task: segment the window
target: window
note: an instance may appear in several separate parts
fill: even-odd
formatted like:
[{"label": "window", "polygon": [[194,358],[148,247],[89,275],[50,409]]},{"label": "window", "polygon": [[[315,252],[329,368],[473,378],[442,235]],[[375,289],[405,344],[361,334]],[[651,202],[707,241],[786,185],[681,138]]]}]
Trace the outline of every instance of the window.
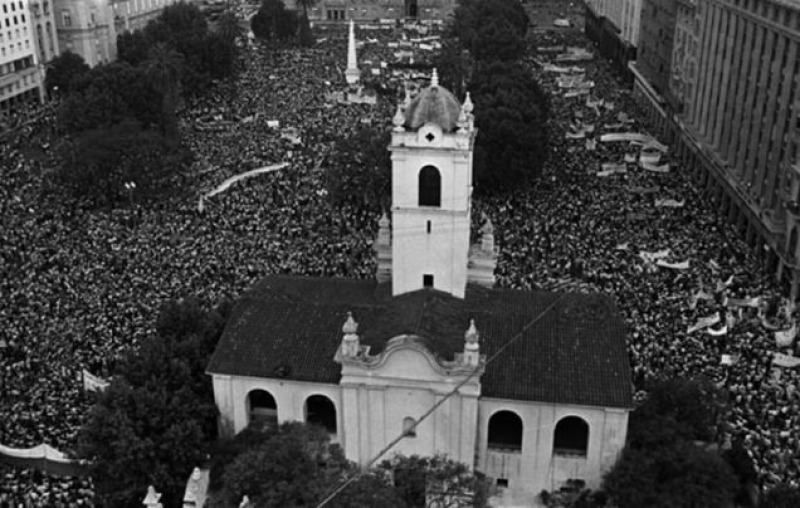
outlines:
[{"label": "window", "polygon": [[63,12],[62,10],[62,18],[64,27],[71,27],[71,16],[69,12],[69,11],[64,10]]},{"label": "window", "polygon": [[424,274],[423,277],[423,287],[426,288],[433,288],[434,286],[434,276],[431,274]]},{"label": "window", "polygon": [[505,452],[521,452],[522,446],[523,424],[521,418],[515,413],[511,411],[503,410],[492,415],[488,423],[488,434],[487,445],[490,450]]},{"label": "window", "polygon": [[417,436],[415,427],[416,423],[415,419],[411,417],[407,417],[403,419],[403,433],[405,437],[414,438]]},{"label": "window", "polygon": [[504,478],[497,478],[496,483],[497,487],[502,488],[508,488],[509,483],[508,479]]},{"label": "window", "polygon": [[337,434],[337,417],[335,405],[327,396],[321,395],[312,395],[306,401],[306,405],[305,409],[306,415],[306,423],[321,426],[330,434]]},{"label": "window", "polygon": [[277,406],[274,398],[268,391],[257,389],[252,391],[247,395],[249,420],[250,425],[257,425],[263,427],[269,427],[277,424]]},{"label": "window", "polygon": [[589,432],[589,426],[583,419],[575,416],[569,416],[560,420],[556,426],[554,436],[553,455],[581,456],[585,457],[587,455]]},{"label": "window", "polygon": [[420,171],[418,180],[419,200],[419,206],[441,207],[441,177],[438,169],[432,166],[425,166]]},{"label": "window", "polygon": [[429,234],[431,233],[432,225],[430,220],[426,221],[426,228],[427,234]]}]

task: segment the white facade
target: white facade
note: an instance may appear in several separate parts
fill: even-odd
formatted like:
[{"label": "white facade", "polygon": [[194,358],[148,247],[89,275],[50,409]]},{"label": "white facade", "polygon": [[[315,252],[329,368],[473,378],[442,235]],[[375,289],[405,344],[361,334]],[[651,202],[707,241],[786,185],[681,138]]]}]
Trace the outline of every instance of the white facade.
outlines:
[{"label": "white facade", "polygon": [[[472,181],[472,153],[475,131],[445,134],[437,124],[428,123],[415,132],[394,131],[390,148],[392,152],[392,273],[393,295],[421,289],[430,281],[430,287],[450,293],[463,299],[466,285],[469,248]],[[440,179],[439,204],[420,204],[424,168],[433,168]]]},{"label": "white facade", "polygon": [[[562,405],[525,401],[482,398],[480,379],[477,375],[414,429],[415,436],[403,438],[385,459],[394,454],[430,456],[442,454],[473,467],[507,487],[505,499],[523,506],[531,506],[541,490],[557,490],[569,479],[584,479],[588,488],[599,488],[603,474],[613,466],[624,446],[627,431],[628,409]],[[393,338],[384,352],[365,361],[349,360],[338,353],[337,358],[342,364],[341,384],[308,383],[288,380],[213,375],[214,393],[222,420],[222,428],[235,433],[244,429],[253,418],[248,395],[255,390],[264,390],[274,398],[277,422],[308,421],[307,401],[313,396],[325,396],[335,409],[336,431],[332,439],[341,445],[347,458],[361,464],[369,462],[391,441],[403,433],[406,419],[417,419],[445,397],[472,370],[468,365],[451,362],[443,365],[411,335]],[[563,452],[555,449],[556,427],[568,417],[579,417],[588,427],[588,437],[584,454],[575,451]],[[521,444],[516,450],[513,444],[503,448],[491,442],[491,419],[503,411],[514,413],[521,421]]]},{"label": "white facade", "polygon": [[36,50],[28,0],[0,0],[0,118],[7,113],[13,113],[18,106],[26,102],[35,102],[41,100],[42,82],[38,56]]},{"label": "white facade", "polygon": [[619,36],[633,46],[638,46],[642,4],[642,0],[586,0],[586,4],[592,9],[597,16],[608,18],[621,32]]},{"label": "white facade", "polygon": [[30,11],[33,25],[34,39],[40,64],[46,64],[60,54],[56,32],[56,25],[54,11],[52,7],[52,0],[31,0],[30,5]]}]

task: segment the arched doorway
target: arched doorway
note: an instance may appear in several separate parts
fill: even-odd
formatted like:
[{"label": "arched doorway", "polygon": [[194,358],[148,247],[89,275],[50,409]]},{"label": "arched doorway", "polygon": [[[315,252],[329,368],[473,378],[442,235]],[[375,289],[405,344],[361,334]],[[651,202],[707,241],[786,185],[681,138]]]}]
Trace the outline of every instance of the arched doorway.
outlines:
[{"label": "arched doorway", "polygon": [[418,7],[417,0],[405,0],[405,16],[408,18],[412,18],[416,19],[418,16]]},{"label": "arched doorway", "polygon": [[323,395],[312,395],[306,399],[305,407],[306,421],[309,424],[318,425],[324,427],[329,434],[337,434],[337,417],[335,405],[329,398]]},{"label": "arched doorway", "polygon": [[517,414],[511,411],[503,410],[493,414],[489,420],[488,429],[487,445],[490,450],[509,452],[520,452],[522,448],[523,422]]},{"label": "arched doorway", "polygon": [[586,457],[588,448],[589,427],[586,421],[579,417],[575,416],[569,416],[560,420],[556,426],[554,436],[553,455],[582,456]]},{"label": "arched doorway", "polygon": [[260,389],[256,389],[248,393],[247,397],[249,424],[262,427],[269,427],[277,425],[277,406],[274,397],[267,391]]}]

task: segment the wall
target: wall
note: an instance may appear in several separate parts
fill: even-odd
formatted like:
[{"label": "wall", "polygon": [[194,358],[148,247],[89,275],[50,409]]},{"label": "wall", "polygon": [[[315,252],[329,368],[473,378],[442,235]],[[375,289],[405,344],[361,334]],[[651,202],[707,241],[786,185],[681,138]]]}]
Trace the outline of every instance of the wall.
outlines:
[{"label": "wall", "polygon": [[[585,480],[588,487],[594,489],[600,486],[602,475],[612,467],[624,447],[627,432],[628,410],[599,408],[483,398],[479,401],[477,457],[476,469],[493,476],[490,459],[495,459],[487,446],[489,420],[494,413],[503,410],[513,411],[522,418],[523,426],[522,450],[519,456],[518,476],[508,478],[509,490],[517,502],[530,503],[543,490],[558,490],[568,478],[579,478]],[[589,442],[586,458],[562,458],[553,456],[553,440],[555,427],[558,421],[567,416],[578,416],[589,424]]]},{"label": "wall", "polygon": [[641,28],[637,52],[637,65],[640,71],[647,79],[656,91],[663,96],[668,91],[675,32],[676,4],[674,0],[644,0],[641,16]]}]

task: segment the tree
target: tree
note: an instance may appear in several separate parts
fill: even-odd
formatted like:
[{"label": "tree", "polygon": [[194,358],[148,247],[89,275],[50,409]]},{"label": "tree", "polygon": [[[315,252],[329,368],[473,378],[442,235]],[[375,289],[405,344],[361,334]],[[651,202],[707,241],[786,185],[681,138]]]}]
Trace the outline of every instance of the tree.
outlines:
[{"label": "tree", "polygon": [[466,91],[467,85],[471,80],[471,75],[473,66],[467,50],[463,49],[457,40],[450,38],[446,38],[442,40],[442,46],[434,60],[434,67],[438,70],[441,84],[450,91],[457,97],[464,97]]},{"label": "tree", "polygon": [[390,132],[370,127],[362,127],[353,134],[344,136],[336,141],[336,145],[333,151],[334,157],[330,162],[330,167],[326,174],[326,185],[331,201],[336,204],[349,203],[359,206],[365,206],[377,211],[388,205],[391,180],[390,159],[386,151],[390,138]]},{"label": "tree", "polygon": [[222,40],[229,44],[235,44],[236,39],[242,36],[242,29],[236,16],[232,11],[225,11],[220,17],[217,23],[217,33],[221,36]]},{"label": "tree", "polygon": [[[502,47],[494,44],[490,37],[493,32],[487,32],[483,29],[490,24],[509,29],[507,34],[497,34],[504,40],[524,41],[529,21],[524,8],[519,0],[460,0],[445,33],[446,38],[455,38],[459,40],[463,48],[474,52],[483,50],[480,46],[481,42],[489,42],[494,47]],[[481,59],[488,62],[500,59],[505,60],[498,55],[483,51]]]},{"label": "tree", "polygon": [[304,16],[307,21],[308,18],[308,10],[317,4],[317,0],[297,0],[297,6],[301,8]]},{"label": "tree", "polygon": [[377,468],[392,473],[395,488],[408,507],[425,507],[430,505],[444,507],[458,507],[466,504],[479,508],[487,506],[488,500],[492,493],[486,479],[473,472],[465,465],[442,456],[427,457],[398,455],[391,460],[383,461]]},{"label": "tree", "polygon": [[116,62],[97,66],[81,78],[72,83],[71,92],[59,106],[58,122],[62,130],[72,135],[87,130],[108,128],[127,119],[134,119],[145,129],[154,126],[161,126],[163,121],[159,95],[148,81],[141,69],[136,68],[125,62]]},{"label": "tree", "polygon": [[510,21],[500,18],[491,18],[479,26],[476,30],[470,50],[476,61],[483,62],[492,62],[497,61],[506,62],[519,60],[525,51],[525,40],[518,35]]},{"label": "tree", "polygon": [[164,120],[164,132],[168,141],[174,144],[178,142],[178,135],[176,109],[176,105],[184,59],[183,55],[163,43],[157,43],[149,52],[148,60],[144,63],[146,76],[151,80],[155,89],[160,92],[162,99],[162,108]]},{"label": "tree", "polygon": [[642,421],[670,418],[680,426],[679,433],[686,435],[691,439],[709,441],[715,438],[718,425],[726,413],[728,407],[725,394],[709,381],[705,379],[684,379],[676,378],[656,383],[650,390],[646,400],[634,413],[637,420]]},{"label": "tree", "polygon": [[283,423],[274,430],[252,431],[238,443],[249,442],[256,445],[239,454],[223,467],[222,481],[223,485],[220,497],[221,506],[234,506],[246,494],[257,508],[264,508],[312,505],[321,498],[348,467],[347,463],[338,445],[331,445],[326,431],[320,427],[309,426],[298,422]]},{"label": "tree", "polygon": [[549,105],[546,96],[529,72],[516,63],[497,62],[482,65],[475,71],[475,78],[470,86],[475,107],[475,123],[479,130],[474,155],[474,170],[477,189],[481,191],[512,188],[526,183],[538,176],[547,158],[549,141],[547,123]]},{"label": "tree", "polygon": [[312,47],[316,42],[315,38],[314,38],[310,27],[310,23],[306,13],[303,13],[300,17],[298,21],[298,41],[301,47]]},{"label": "tree", "polygon": [[656,508],[670,508],[678,506],[703,506],[732,507],[738,485],[736,477],[728,464],[718,455],[703,450],[691,443],[683,441],[672,446],[660,448],[657,453],[649,450],[628,448],[614,467],[604,478],[603,488],[618,508],[638,508],[644,506]]},{"label": "tree", "polygon": [[90,68],[85,62],[81,56],[68,50],[63,53],[52,60],[48,67],[45,79],[45,87],[49,94],[57,89],[60,96],[64,96],[70,92],[74,83],[84,77],[90,72]]},{"label": "tree", "polygon": [[[108,390],[99,395],[86,423],[80,430],[78,441],[78,456],[92,461],[91,472],[98,495],[106,506],[141,507],[141,496],[149,484],[156,485],[163,492],[165,506],[177,505],[182,496],[186,478],[194,467],[204,463],[214,434],[209,432],[213,427],[216,411],[209,380],[204,373],[204,368],[226,319],[226,306],[221,306],[218,310],[198,315],[191,301],[170,304],[160,318],[162,329],[171,332],[146,339],[138,350],[127,355],[118,368]],[[175,315],[197,317],[195,323],[184,319],[174,319]]]},{"label": "tree", "polygon": [[124,183],[135,182],[139,199],[155,198],[169,189],[171,180],[191,161],[191,153],[170,147],[157,131],[143,129],[134,119],[127,119],[108,127],[84,131],[65,141],[57,149],[58,165],[54,173],[56,181],[71,191],[76,197],[97,205],[114,206],[125,199]]},{"label": "tree", "polygon": [[285,40],[295,35],[297,27],[297,14],[293,11],[287,10],[282,0],[263,0],[259,9],[255,16],[251,20],[251,28],[255,36],[261,39],[270,40]]},{"label": "tree", "polygon": [[765,492],[759,503],[760,508],[795,508],[800,506],[800,488],[782,484]]}]

